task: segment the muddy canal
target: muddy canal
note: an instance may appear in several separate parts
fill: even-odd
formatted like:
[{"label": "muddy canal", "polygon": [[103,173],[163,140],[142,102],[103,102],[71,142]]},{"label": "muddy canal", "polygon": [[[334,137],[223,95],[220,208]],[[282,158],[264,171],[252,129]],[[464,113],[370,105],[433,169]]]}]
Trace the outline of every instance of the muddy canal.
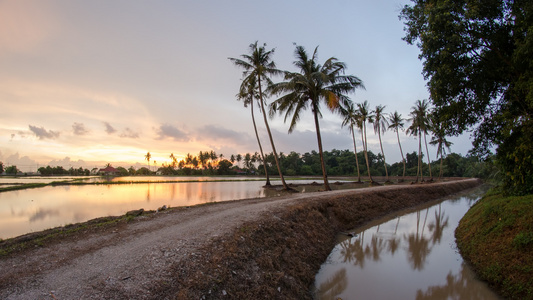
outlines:
[{"label": "muddy canal", "polygon": [[454,232],[460,220],[466,212],[481,196],[484,192],[482,187],[466,194],[462,194],[431,206],[420,207],[415,211],[405,212],[392,218],[379,220],[350,232],[354,237],[339,236],[339,242],[321,268],[315,279],[316,299],[496,299],[500,299],[484,283],[477,280],[456,249]]}]

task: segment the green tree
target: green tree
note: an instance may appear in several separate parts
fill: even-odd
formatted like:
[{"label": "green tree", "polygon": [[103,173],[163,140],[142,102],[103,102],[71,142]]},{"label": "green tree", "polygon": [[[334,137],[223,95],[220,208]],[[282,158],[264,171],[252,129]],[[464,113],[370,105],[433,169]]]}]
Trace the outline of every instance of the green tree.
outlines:
[{"label": "green tree", "polygon": [[5,169],[6,174],[15,175],[19,172],[21,171],[14,165],[10,166],[9,166],[6,168]]},{"label": "green tree", "polygon": [[[237,97],[238,100],[242,100],[245,107],[250,106],[251,113],[254,130],[258,144],[260,150],[261,160],[264,161],[264,154],[262,146],[257,129],[254,113],[254,99],[260,99],[256,96],[257,92],[257,86],[255,78],[251,78],[247,85],[241,85],[241,88]],[[266,182],[265,186],[271,186],[269,175],[266,165],[267,164],[263,164],[263,166],[266,178]]]},{"label": "green tree", "polygon": [[428,82],[430,98],[442,120],[448,120],[445,128],[447,135],[458,135],[468,130],[472,131],[474,136],[472,153],[487,157],[495,145],[497,159],[503,175],[505,190],[517,194],[533,192],[533,161],[530,156],[533,151],[533,56],[530,51],[533,47],[533,2],[522,0],[509,1],[505,0],[482,1],[464,0],[418,0],[403,8],[400,17],[404,20],[406,32],[405,41],[418,46],[421,51],[420,58],[424,65],[423,72]]},{"label": "green tree", "polygon": [[404,120],[401,115],[396,110],[393,114],[389,115],[389,120],[390,124],[388,128],[394,130],[397,134],[397,138],[401,155],[402,159],[403,166],[403,170],[402,181],[405,180],[406,164],[406,163],[401,145],[399,134],[399,130],[403,129],[404,124]]},{"label": "green tree", "polygon": [[0,161],[0,173],[1,175],[4,171],[4,167],[3,162]]},{"label": "green tree", "polygon": [[346,65],[333,57],[326,60],[323,65],[319,65],[317,54],[318,47],[316,47],[311,57],[306,52],[303,46],[296,46],[295,53],[296,60],[294,64],[299,70],[299,72],[285,72],[285,81],[272,86],[272,91],[277,94],[282,93],[287,93],[272,103],[272,111],[285,112],[285,121],[292,114],[292,118],[289,128],[289,134],[293,131],[300,118],[303,111],[310,108],[313,114],[325,189],[330,190],[323,154],[322,140],[319,123],[319,119],[322,115],[320,108],[321,102],[334,112],[340,112],[342,107],[346,107],[351,102],[346,94],[355,91],[355,89],[364,87],[360,79],[352,75],[344,75]]},{"label": "green tree", "polygon": [[284,179],[281,169],[277,153],[267,118],[265,107],[265,97],[262,84],[266,84],[266,87],[270,86],[272,82],[269,76],[278,75],[283,73],[277,69],[272,57],[274,53],[274,49],[267,51],[265,50],[266,44],[259,46],[257,41],[249,46],[251,55],[244,54],[240,56],[244,59],[229,58],[235,65],[244,69],[243,75],[244,79],[242,84],[249,85],[251,81],[255,81],[257,85],[259,100],[261,107],[265,124],[272,148],[279,175],[284,189],[290,190]]},{"label": "green tree", "polygon": [[385,157],[382,144],[381,133],[385,133],[389,125],[388,123],[387,116],[384,112],[385,106],[379,105],[378,105],[373,112],[374,118],[373,117],[374,132],[378,134],[379,141],[380,143],[381,153],[383,157],[383,163],[385,170],[386,178],[386,182],[389,182],[389,178],[388,173]]},{"label": "green tree", "polygon": [[358,179],[358,182],[361,182],[360,170],[359,165],[355,136],[355,131],[354,127],[358,127],[357,124],[360,117],[354,105],[351,101],[346,107],[346,108],[342,110],[342,114],[344,118],[341,126],[349,126],[350,133],[352,134],[352,137],[356,162],[356,166]]},{"label": "green tree", "polygon": [[357,103],[358,109],[359,120],[358,125],[361,131],[363,142],[363,148],[367,169],[369,180],[372,184],[374,182],[371,175],[370,168],[370,163],[368,153],[367,145],[366,122],[373,122],[373,115],[371,114],[369,104],[367,100],[362,103]]}]

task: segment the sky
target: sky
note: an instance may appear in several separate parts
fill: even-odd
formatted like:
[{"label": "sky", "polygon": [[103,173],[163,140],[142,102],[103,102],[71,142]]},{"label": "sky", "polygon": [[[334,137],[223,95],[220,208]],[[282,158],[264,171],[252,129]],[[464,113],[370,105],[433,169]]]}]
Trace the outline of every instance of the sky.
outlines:
[{"label": "sky", "polygon": [[[214,1],[66,0],[0,0],[0,160],[6,165],[15,165],[25,173],[46,165],[85,168],[102,167],[107,163],[125,167],[146,165],[145,155],[149,151],[157,165],[170,162],[171,152],[180,160],[188,153],[195,155],[200,151],[212,150],[229,158],[231,154],[258,152],[249,109],[236,99],[243,72],[227,58],[249,53],[249,45],[257,41],[268,49],[275,49],[273,59],[280,70],[297,71],[293,65],[295,44],[303,46],[310,53],[318,46],[318,61],[322,63],[332,56],[347,64],[346,74],[359,77],[365,86],[349,96],[356,103],[368,100],[371,106],[385,105],[388,113],[398,111],[406,119],[415,101],[429,98],[417,47],[402,41],[404,24],[398,18],[401,8],[409,1],[393,0],[366,1],[358,0],[312,1],[306,0],[281,1]],[[303,154],[318,149],[312,114],[307,111],[293,132],[288,134],[288,125],[279,114],[269,121],[277,151],[288,154],[291,150]],[[342,118],[324,109],[320,123],[324,149],[353,150],[352,138],[347,128],[341,128]],[[389,130],[383,137],[385,157],[390,164],[401,160],[396,134]],[[469,135],[452,138],[452,152],[464,154],[471,148]],[[262,117],[256,108],[257,125],[265,152],[272,152]],[[418,150],[417,140],[401,131],[400,136],[404,153]],[[376,153],[380,151],[378,138],[369,126],[369,149]],[[436,159],[436,147],[430,147],[430,158]]]}]

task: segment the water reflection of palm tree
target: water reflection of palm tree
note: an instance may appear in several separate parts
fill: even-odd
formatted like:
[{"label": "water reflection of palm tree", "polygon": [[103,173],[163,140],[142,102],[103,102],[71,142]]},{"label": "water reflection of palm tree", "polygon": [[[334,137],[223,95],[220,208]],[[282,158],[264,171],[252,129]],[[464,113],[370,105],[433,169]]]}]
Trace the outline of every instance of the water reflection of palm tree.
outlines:
[{"label": "water reflection of palm tree", "polygon": [[408,259],[411,263],[414,270],[422,270],[426,261],[427,257],[431,251],[431,249],[429,246],[429,240],[425,238],[423,234],[429,210],[429,207],[426,211],[426,216],[423,225],[420,231],[420,219],[421,215],[420,211],[417,211],[417,227],[416,232],[403,237],[408,243],[407,254],[408,252]]},{"label": "water reflection of palm tree", "polygon": [[365,231],[360,233],[358,238],[347,239],[340,244],[341,248],[340,252],[343,258],[344,258],[344,262],[348,262],[353,263],[354,266],[360,266],[362,270],[364,268],[365,260],[367,256],[370,252],[368,247],[366,248],[366,252],[365,254],[364,241],[364,235]]},{"label": "water reflection of palm tree", "polygon": [[336,299],[335,297],[340,294],[346,289],[347,285],[346,269],[342,268],[337,271],[327,280],[320,284],[317,291],[318,297],[320,299]]},{"label": "water reflection of palm tree", "polygon": [[432,245],[439,244],[442,238],[444,229],[449,225],[448,223],[449,217],[445,216],[444,212],[441,211],[441,204],[439,204],[439,209],[435,211],[435,222],[428,225],[429,230],[433,232],[432,237]]},{"label": "water reflection of palm tree", "polygon": [[463,263],[458,274],[455,275],[450,271],[446,277],[446,284],[439,286],[429,286],[426,291],[418,290],[416,296],[416,300],[435,299],[487,299],[487,291],[483,287],[483,285],[475,284],[475,281],[471,279],[472,275],[464,263]]}]

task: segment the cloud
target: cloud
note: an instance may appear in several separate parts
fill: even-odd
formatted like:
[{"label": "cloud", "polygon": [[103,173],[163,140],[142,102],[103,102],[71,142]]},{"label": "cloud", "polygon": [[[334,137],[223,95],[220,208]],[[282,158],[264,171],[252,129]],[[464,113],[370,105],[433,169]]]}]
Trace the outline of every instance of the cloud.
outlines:
[{"label": "cloud", "polygon": [[251,138],[249,134],[244,132],[239,132],[221,127],[216,125],[208,125],[201,127],[197,132],[198,137],[199,135],[199,140],[218,141],[224,140],[227,141],[232,142],[236,144],[243,144],[250,143]]},{"label": "cloud", "polygon": [[167,124],[162,124],[156,131],[158,135],[158,140],[161,140],[167,138],[171,138],[175,140],[176,141],[183,141],[185,142],[190,140],[188,134],[174,126]]},{"label": "cloud", "polygon": [[127,128],[123,130],[123,131],[120,135],[121,138],[139,138],[139,133],[135,132],[129,128]]},{"label": "cloud", "polygon": [[105,131],[107,132],[105,133],[111,134],[115,133],[117,130],[113,127],[107,122],[104,122],[105,127],[106,127]]},{"label": "cloud", "polygon": [[83,123],[79,123],[75,122],[72,126],[74,134],[77,135],[81,135],[79,136],[85,135],[90,132],[86,129],[84,124]]},{"label": "cloud", "polygon": [[54,139],[59,137],[60,133],[55,131],[49,130],[48,131],[42,127],[40,127],[29,125],[29,129],[41,140],[46,139]]}]

